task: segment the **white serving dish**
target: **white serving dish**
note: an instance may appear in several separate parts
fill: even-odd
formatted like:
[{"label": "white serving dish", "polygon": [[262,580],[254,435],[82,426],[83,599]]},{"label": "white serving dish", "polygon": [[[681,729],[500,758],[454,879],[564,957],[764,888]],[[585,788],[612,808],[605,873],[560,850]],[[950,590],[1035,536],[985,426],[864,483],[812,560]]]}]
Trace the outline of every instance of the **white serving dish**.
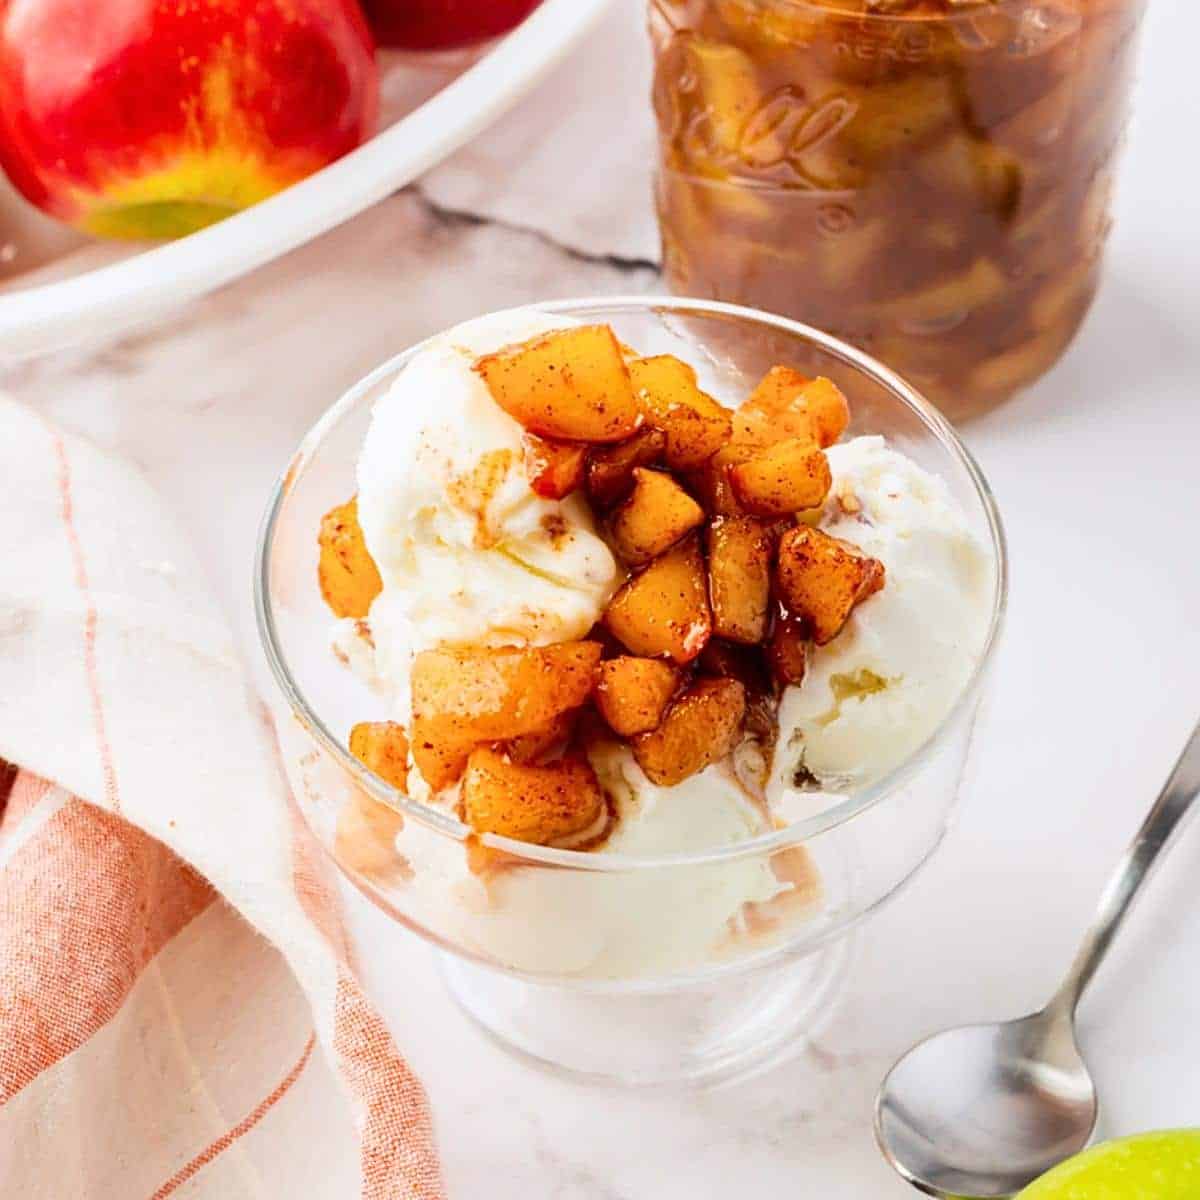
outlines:
[{"label": "white serving dish", "polygon": [[519,100],[589,31],[610,0],[546,0],[523,24],[473,62],[409,57],[388,62],[383,83],[384,121],[378,134],[357,150],[283,192],[239,214],[173,243],[147,245],[90,243],[56,229],[13,195],[4,204],[6,257],[12,253],[8,243],[29,247],[43,265],[24,274],[9,275],[0,298],[0,359],[21,359],[79,343],[109,340],[245,274],[342,223],[418,177],[470,140]]}]

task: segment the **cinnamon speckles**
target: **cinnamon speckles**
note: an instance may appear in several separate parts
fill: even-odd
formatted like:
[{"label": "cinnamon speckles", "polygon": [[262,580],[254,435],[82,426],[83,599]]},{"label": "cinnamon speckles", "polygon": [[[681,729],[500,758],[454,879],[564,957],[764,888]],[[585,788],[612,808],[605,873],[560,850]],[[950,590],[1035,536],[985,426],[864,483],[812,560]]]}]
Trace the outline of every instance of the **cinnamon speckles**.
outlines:
[{"label": "cinnamon speckles", "polygon": [[488,519],[489,507],[504,484],[515,460],[515,454],[509,449],[499,449],[483,454],[473,468],[451,479],[445,488],[451,504],[470,515],[475,523],[475,547],[482,550],[491,549],[497,544],[497,537],[490,527]]}]

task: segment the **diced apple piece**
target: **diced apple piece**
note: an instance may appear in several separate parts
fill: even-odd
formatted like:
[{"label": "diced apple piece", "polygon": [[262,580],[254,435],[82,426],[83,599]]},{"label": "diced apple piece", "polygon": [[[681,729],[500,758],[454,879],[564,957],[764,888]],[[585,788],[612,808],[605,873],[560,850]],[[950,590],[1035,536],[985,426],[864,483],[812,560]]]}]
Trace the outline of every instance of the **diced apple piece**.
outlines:
[{"label": "diced apple piece", "polygon": [[670,709],[658,728],[635,738],[633,745],[635,758],[651,781],[661,786],[675,786],[730,753],[737,739],[745,712],[746,701],[745,688],[732,678],[704,678],[696,681]]},{"label": "diced apple piece", "polygon": [[669,657],[681,664],[691,661],[700,653],[711,632],[711,615],[708,602],[705,569],[697,538],[693,535],[658,558],[622,586],[609,604],[604,619],[609,631],[632,653],[644,657]]},{"label": "diced apple piece", "polygon": [[[901,76],[890,82],[873,78],[871,84],[848,93],[854,108],[854,117],[841,131],[839,140],[849,154],[870,168],[886,162],[909,161],[917,148],[930,142],[941,132],[962,124],[955,106],[955,81],[951,70]],[[877,65],[871,62],[867,69],[874,72]]]},{"label": "diced apple piece", "polygon": [[609,326],[593,325],[559,330],[480,358],[474,365],[498,405],[516,419],[527,430],[544,438],[589,442],[619,442],[631,436],[643,421],[618,340]]},{"label": "diced apple piece", "polygon": [[628,566],[638,567],[659,556],[704,520],[704,510],[667,473],[637,467],[633,472],[634,484],[632,493],[615,511],[611,519],[609,530],[615,549]]},{"label": "diced apple piece", "polygon": [[1050,279],[1038,291],[1030,307],[1030,322],[1038,330],[1054,327],[1062,319],[1070,320],[1072,314],[1080,314],[1096,289],[1100,264],[1096,260],[1088,258],[1080,261],[1057,276]]},{"label": "diced apple piece", "polygon": [[548,499],[562,499],[582,485],[588,451],[585,445],[552,441],[527,433],[524,440],[524,462],[531,489],[539,496]]},{"label": "diced apple piece", "polygon": [[753,457],[730,468],[729,478],[738,501],[750,512],[763,517],[782,517],[823,503],[832,484],[832,475],[826,456],[815,442],[800,438],[790,438],[765,447]]},{"label": "diced apple piece", "polygon": [[[854,224],[835,238],[823,238],[813,244],[821,281],[831,290],[838,293],[861,289],[886,253],[893,234],[892,224],[886,217],[881,216]],[[922,226],[922,234],[928,234],[927,230]]]},{"label": "diced apple piece", "polygon": [[744,128],[761,104],[761,90],[753,59],[733,44],[684,32],[675,38],[676,52],[684,55],[687,73],[694,82],[698,105],[707,118],[686,144],[696,167],[726,175],[730,157],[737,155]]},{"label": "diced apple piece", "polygon": [[815,528],[799,525],[784,535],[780,544],[777,580],[783,602],[793,615],[803,619],[817,645],[827,644],[841,631],[855,606],[885,585],[885,571],[881,562],[864,554],[856,547]]},{"label": "diced apple piece", "polygon": [[413,725],[414,740],[412,750],[414,763],[429,786],[436,792],[452,785],[460,778],[465,770],[471,751],[478,743],[473,739],[461,737],[454,740],[444,737],[439,740],[424,736],[423,722],[414,716]]},{"label": "diced apple piece", "polygon": [[761,642],[766,635],[773,545],[770,533],[755,519],[740,517],[716,517],[709,525],[707,537],[710,605],[712,609],[714,634],[737,642],[751,644]]},{"label": "diced apple piece", "polygon": [[735,679],[745,689],[746,707],[743,722],[746,732],[765,744],[773,744],[777,735],[777,704],[773,684],[760,646],[749,646],[713,637],[706,645],[696,664],[699,675]]},{"label": "diced apple piece", "polygon": [[664,455],[667,436],[659,429],[648,427],[640,430],[629,439],[614,446],[595,449],[589,454],[586,471],[586,482],[588,495],[593,505],[601,509],[610,508],[628,495],[634,484],[633,472],[636,468],[648,466],[659,461]]},{"label": "diced apple piece", "polygon": [[832,445],[842,436],[849,423],[849,407],[844,395],[832,381],[823,377],[812,379],[789,367],[775,366],[765,375],[749,398],[738,408],[734,420],[734,441],[762,445],[796,437],[813,439],[823,448]]},{"label": "diced apple piece", "polygon": [[320,554],[318,568],[319,587],[327,604],[337,617],[361,618],[366,616],[374,599],[382,589],[382,583],[377,567],[366,546],[357,516],[357,496],[331,510],[322,518],[319,535]]},{"label": "diced apple piece", "polygon": [[561,713],[545,728],[501,743],[501,747],[515,763],[534,763],[561,746],[570,738],[579,714],[579,709],[571,709]]},{"label": "diced apple piece", "polygon": [[1020,158],[990,140],[981,140],[964,131],[955,131],[913,158],[912,169],[915,175],[942,195],[960,196],[963,204],[970,204],[975,211],[992,213],[999,220],[1009,223],[1016,214],[1024,185],[1028,186]]},{"label": "diced apple piece", "polygon": [[922,324],[934,327],[960,316],[964,319],[968,316],[1006,296],[1012,288],[1012,280],[1001,267],[982,256],[967,270],[921,289],[901,296],[882,306],[879,311],[892,321],[903,320],[907,325]]},{"label": "diced apple piece", "polygon": [[657,728],[680,681],[679,670],[662,660],[623,656],[600,663],[595,690],[596,705],[609,726],[621,737],[631,737]]},{"label": "diced apple piece", "polygon": [[541,845],[559,841],[581,833],[597,822],[605,806],[605,795],[590,764],[583,758],[565,758],[542,766],[514,763],[509,756],[486,747],[471,753],[462,788],[463,819],[476,831]]},{"label": "diced apple piece", "polygon": [[730,478],[730,472],[733,466],[750,458],[755,452],[756,446],[730,441],[698,470],[688,475],[688,483],[710,516],[728,516],[745,515],[745,511],[738,500]]},{"label": "diced apple piece", "polygon": [[807,642],[803,622],[788,614],[777,619],[766,647],[766,654],[773,676],[783,686],[798,686],[803,682],[807,669]]},{"label": "diced apple piece", "polygon": [[770,690],[770,682],[759,647],[736,643],[713,637],[706,645],[695,665],[700,674],[724,678],[732,678],[741,683],[748,693]]},{"label": "diced apple piece", "polygon": [[396,838],[403,829],[404,821],[400,813],[356,788],[337,814],[334,838],[334,858],[345,868],[360,875],[377,876],[406,872],[409,868],[396,849]]},{"label": "diced apple piece", "polygon": [[390,721],[357,723],[351,730],[349,740],[350,753],[370,770],[395,789],[403,793],[407,792],[409,742],[402,725]]},{"label": "diced apple piece", "polygon": [[1012,115],[994,125],[988,130],[986,142],[973,140],[973,145],[987,148],[995,152],[1031,157],[1044,153],[1046,146],[1060,136],[1079,100],[1079,76],[1072,70],[1050,89],[1020,108]]},{"label": "diced apple piece", "polygon": [[650,424],[666,435],[666,463],[674,470],[685,471],[697,468],[710,458],[729,438],[731,430],[731,413],[698,387],[695,371],[689,365],[669,354],[630,361],[629,368],[634,390]]},{"label": "diced apple piece", "polygon": [[849,424],[850,414],[848,402],[841,390],[832,380],[822,376],[810,381],[802,390],[801,395],[812,423],[814,436],[822,448],[827,448],[837,442],[844,434]]},{"label": "diced apple piece", "polygon": [[460,778],[471,750],[481,743],[508,740],[545,730],[561,713],[579,707],[591,692],[602,647],[597,643],[584,641],[527,649],[433,650],[417,655],[411,674],[413,715],[411,755],[431,789],[441,790]]},{"label": "diced apple piece", "polygon": [[768,371],[749,396],[735,411],[733,426],[733,443],[744,446],[761,447],[786,438],[805,437],[815,440],[813,425],[806,406],[799,398],[811,379],[798,371],[784,366],[775,366]]},{"label": "diced apple piece", "polygon": [[1009,394],[1042,375],[1059,356],[1075,332],[1077,315],[1069,312],[1058,324],[1036,333],[1020,344],[980,363],[970,372],[967,385],[971,394]]}]

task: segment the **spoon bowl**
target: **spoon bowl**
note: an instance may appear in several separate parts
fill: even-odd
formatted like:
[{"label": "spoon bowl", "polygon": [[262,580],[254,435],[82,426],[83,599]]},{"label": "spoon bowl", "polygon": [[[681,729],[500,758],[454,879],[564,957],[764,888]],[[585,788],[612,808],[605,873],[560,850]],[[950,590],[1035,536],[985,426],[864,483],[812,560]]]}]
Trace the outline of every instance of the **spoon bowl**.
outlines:
[{"label": "spoon bowl", "polygon": [[1096,917],[1059,991],[1043,1010],[1014,1022],[958,1027],[922,1041],[897,1062],[882,1084],[876,1101],[875,1134],[883,1154],[902,1177],[925,1194],[955,1200],[993,1200],[1014,1195],[1058,1163],[1086,1148],[1096,1125],[1096,1090],[1078,1049],[1074,1026],[1076,1007],[1145,882],[1185,816],[1194,810],[1200,791],[1200,730],[1198,726],[1103,894]]},{"label": "spoon bowl", "polygon": [[918,1044],[895,1065],[880,1088],[875,1115],[876,1136],[882,1151],[900,1175],[929,1196],[980,1199],[1012,1196],[1031,1181],[1088,1145],[1097,1120],[1096,1089],[1077,1048],[1069,1019],[1049,1010],[1014,1022],[961,1027],[941,1033]]}]

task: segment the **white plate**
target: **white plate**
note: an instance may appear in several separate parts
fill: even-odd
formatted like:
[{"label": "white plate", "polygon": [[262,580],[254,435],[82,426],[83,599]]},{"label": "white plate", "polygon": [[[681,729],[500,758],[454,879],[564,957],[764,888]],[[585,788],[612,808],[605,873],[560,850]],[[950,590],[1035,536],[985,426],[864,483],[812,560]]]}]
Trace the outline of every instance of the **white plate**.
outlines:
[{"label": "white plate", "polygon": [[[468,69],[352,153],[255,207],[178,241],[131,253],[127,247],[105,247],[83,257],[91,262],[117,256],[116,260],[71,276],[10,291],[0,298],[0,358],[28,357],[84,341],[107,340],[222,285],[291,250],[356,215],[436,165],[498,118],[529,90],[588,32],[610,0],[546,0],[527,20]],[[407,68],[401,67],[385,81],[385,105],[388,89],[405,88]],[[415,69],[408,81],[420,92],[430,77]]]}]

